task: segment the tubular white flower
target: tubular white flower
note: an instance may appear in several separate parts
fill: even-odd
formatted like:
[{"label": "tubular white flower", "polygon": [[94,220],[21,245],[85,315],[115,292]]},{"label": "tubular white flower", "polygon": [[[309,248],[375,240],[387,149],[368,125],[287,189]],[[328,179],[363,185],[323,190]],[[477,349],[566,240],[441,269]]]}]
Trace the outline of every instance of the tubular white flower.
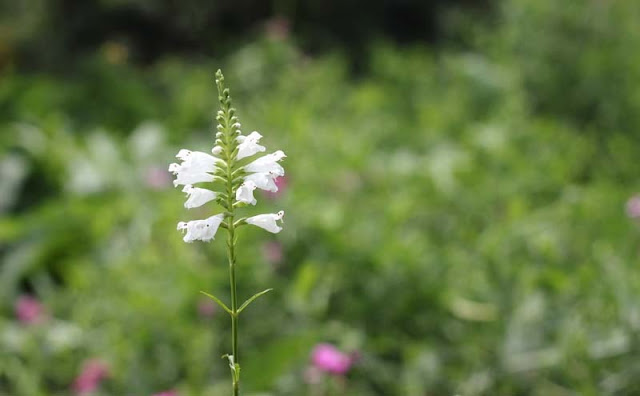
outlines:
[{"label": "tubular white flower", "polygon": [[215,165],[220,159],[206,153],[202,152],[186,150],[182,148],[176,156],[183,161],[183,166],[187,166],[192,168],[195,170],[213,171]]},{"label": "tubular white flower", "polygon": [[216,233],[220,225],[224,218],[224,214],[219,214],[210,217],[204,220],[197,220],[186,222],[178,222],[177,229],[183,231],[187,230],[183,240],[188,243],[198,240],[207,242],[214,239]]},{"label": "tubular white flower", "polygon": [[194,208],[199,207],[213,200],[217,197],[217,193],[213,191],[201,188],[194,187],[188,183],[181,191],[187,193],[188,198],[184,204],[184,208]]},{"label": "tubular white flower", "polygon": [[184,185],[193,184],[201,182],[212,182],[214,179],[213,175],[205,172],[194,172],[187,169],[182,168],[180,164],[172,163],[169,167],[169,171],[176,175],[176,178],[173,182],[175,188],[179,185]]},{"label": "tubular white flower", "polygon": [[238,152],[236,158],[238,160],[248,157],[252,156],[259,152],[263,152],[266,150],[265,147],[258,144],[259,141],[262,137],[262,135],[256,131],[252,131],[248,136],[239,136],[235,139],[240,143],[238,146]]},{"label": "tubular white flower", "polygon": [[257,226],[266,230],[272,233],[277,233],[281,231],[282,227],[278,226],[276,222],[277,220],[283,221],[284,211],[280,211],[276,214],[263,214],[247,218],[246,223]]},{"label": "tubular white flower", "polygon": [[257,159],[244,167],[245,171],[250,172],[272,172],[279,176],[284,176],[284,170],[282,166],[278,164],[278,162],[287,156],[280,150],[279,150],[271,154],[268,154],[264,156]]},{"label": "tubular white flower", "polygon": [[193,152],[182,148],[176,156],[183,161],[181,164],[173,163],[169,165],[169,171],[176,175],[176,180],[173,181],[174,186],[193,184],[201,182],[210,182],[215,179],[210,173],[214,172],[216,167],[215,164],[221,160],[203,152]]},{"label": "tubular white flower", "polygon": [[244,178],[245,181],[251,181],[255,184],[257,188],[267,191],[273,192],[277,192],[278,188],[274,180],[279,176],[275,173],[271,172],[259,172],[257,173],[253,173],[246,176]]},{"label": "tubular white flower", "polygon": [[253,193],[256,188],[256,183],[250,180],[247,180],[240,185],[236,192],[236,201],[243,202],[248,204],[255,205],[257,202],[253,195]]}]

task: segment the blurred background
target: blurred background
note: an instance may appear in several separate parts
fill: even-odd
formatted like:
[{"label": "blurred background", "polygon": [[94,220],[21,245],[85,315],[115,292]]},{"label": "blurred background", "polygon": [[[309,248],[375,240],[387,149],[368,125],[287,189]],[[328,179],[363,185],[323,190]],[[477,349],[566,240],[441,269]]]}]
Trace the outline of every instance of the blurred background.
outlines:
[{"label": "blurred background", "polygon": [[[228,317],[198,291],[228,296],[228,276],[223,242],[185,244],[174,227],[178,221],[202,218],[212,209],[185,211],[181,189],[174,189],[167,169],[179,148],[207,151],[212,147],[216,105],[214,71],[223,68],[245,131],[260,130],[268,150],[284,149],[287,174],[278,193],[258,196],[260,208],[247,209],[248,214],[286,210],[285,229],[276,236],[251,227],[241,230],[238,275],[241,300],[270,286],[276,289],[246,310],[240,324],[243,395],[307,395],[640,395],[640,272],[637,268],[640,234],[640,50],[640,2],[623,0],[347,1],[171,0],[4,0],[0,5],[0,395],[229,395],[229,366],[219,357],[230,349]],[[344,363],[339,369],[323,364],[327,359]]]}]

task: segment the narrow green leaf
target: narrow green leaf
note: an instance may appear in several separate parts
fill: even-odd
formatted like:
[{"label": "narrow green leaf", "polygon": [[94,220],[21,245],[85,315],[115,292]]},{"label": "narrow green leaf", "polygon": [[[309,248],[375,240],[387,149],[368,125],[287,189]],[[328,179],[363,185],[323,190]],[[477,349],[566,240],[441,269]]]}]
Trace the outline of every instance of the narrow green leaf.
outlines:
[{"label": "narrow green leaf", "polygon": [[232,311],[219,299],[216,297],[203,291],[200,291],[200,293],[201,293],[212,299],[217,303],[227,312],[231,315],[233,315]]},{"label": "narrow green leaf", "polygon": [[257,293],[250,298],[244,302],[238,310],[238,314],[244,310],[249,304],[259,297],[263,295],[272,290],[274,289],[270,288],[258,293]]}]

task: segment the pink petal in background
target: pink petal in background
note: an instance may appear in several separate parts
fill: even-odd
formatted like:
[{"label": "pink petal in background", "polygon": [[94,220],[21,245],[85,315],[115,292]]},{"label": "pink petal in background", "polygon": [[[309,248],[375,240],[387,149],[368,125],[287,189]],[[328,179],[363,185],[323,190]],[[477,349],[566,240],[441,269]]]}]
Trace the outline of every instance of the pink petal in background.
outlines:
[{"label": "pink petal in background", "polygon": [[311,360],[313,365],[322,371],[332,374],[339,375],[343,375],[347,373],[351,367],[354,361],[353,356],[343,353],[334,346],[330,344],[323,343],[317,345],[312,352]]},{"label": "pink petal in background", "polygon": [[19,321],[25,324],[34,324],[42,321],[45,317],[44,309],[41,303],[35,298],[31,296],[24,295],[24,296],[19,297],[15,304],[15,314]]},{"label": "pink petal in background", "polygon": [[96,359],[92,359],[84,364],[81,372],[74,381],[72,388],[76,394],[85,395],[94,392],[99,386],[103,379],[109,375],[109,371],[107,365],[101,361]]},{"label": "pink petal in background", "polygon": [[151,396],[178,396],[178,393],[175,391],[169,390],[171,391],[166,391],[154,394]]}]

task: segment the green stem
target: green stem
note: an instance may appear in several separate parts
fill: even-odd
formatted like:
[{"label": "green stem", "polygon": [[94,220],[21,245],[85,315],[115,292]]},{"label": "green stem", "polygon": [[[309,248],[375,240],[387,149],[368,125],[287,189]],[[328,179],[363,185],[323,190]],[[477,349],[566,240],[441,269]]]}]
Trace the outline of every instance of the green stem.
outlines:
[{"label": "green stem", "polygon": [[[235,272],[235,255],[233,217],[230,217],[230,224],[228,232],[228,251],[230,283],[231,295],[231,303],[232,337],[232,352],[234,365],[238,365],[238,311],[237,296]],[[233,389],[233,396],[239,396],[239,379],[234,367],[231,369]]]},{"label": "green stem", "polygon": [[[227,251],[229,263],[230,288],[231,293],[232,347],[233,362],[235,367],[231,369],[233,389],[233,396],[239,396],[239,373],[236,372],[239,365],[238,350],[238,308],[235,269],[236,260],[235,251],[235,230],[233,209],[231,209],[231,213],[228,217],[228,232]],[[227,199],[228,207],[232,208],[233,203],[232,192],[232,184],[229,177],[227,186],[228,194]],[[232,171],[229,166],[228,170],[229,176]]]},{"label": "green stem", "polygon": [[237,147],[236,136],[237,125],[236,127],[237,118],[233,115],[235,111],[231,107],[231,100],[228,89],[224,89],[224,78],[220,70],[216,74],[216,81],[222,113],[216,118],[219,122],[218,130],[222,133],[222,138],[216,141],[223,145],[226,157],[222,167],[227,169],[222,179],[226,179],[226,197],[222,198],[226,201],[227,231],[228,235],[227,250],[229,265],[229,274],[231,297],[232,343],[232,357],[230,361],[233,389],[233,396],[239,396],[239,374],[240,368],[238,354],[238,319],[239,313],[236,284],[236,276],[235,271],[236,261],[235,244],[236,244],[234,219],[235,215],[234,200],[234,178],[238,172],[234,171],[235,161],[235,151]]},{"label": "green stem", "polygon": [[[233,200],[234,200],[232,177],[234,158],[232,153],[229,148],[234,146],[233,139],[235,139],[230,128],[231,120],[227,118],[225,124],[225,134],[227,149],[227,207],[230,212],[228,219],[228,239],[227,243],[228,249],[229,270],[231,298],[232,342],[232,353],[234,366],[231,370],[233,389],[233,396],[239,396],[239,374],[237,371],[239,366],[238,347],[238,318],[239,314],[238,309],[235,269],[236,262],[235,247],[235,232]],[[228,110],[230,109],[226,108],[227,117],[229,116]]]}]

